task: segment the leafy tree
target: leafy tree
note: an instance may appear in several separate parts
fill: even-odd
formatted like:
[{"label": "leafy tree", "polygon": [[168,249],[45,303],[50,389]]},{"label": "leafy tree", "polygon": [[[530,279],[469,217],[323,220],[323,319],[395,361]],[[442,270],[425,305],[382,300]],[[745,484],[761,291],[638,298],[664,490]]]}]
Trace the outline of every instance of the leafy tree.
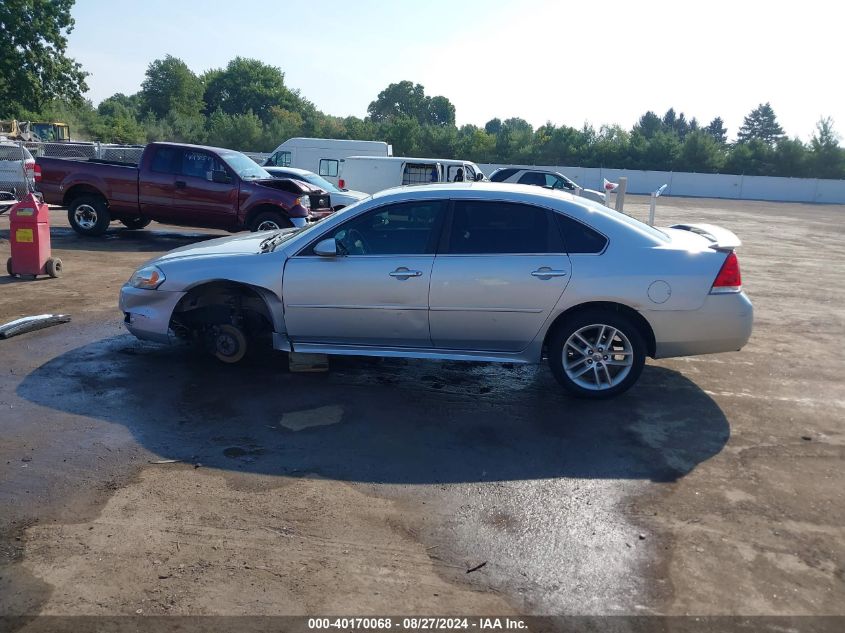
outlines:
[{"label": "leafy tree", "polygon": [[662,121],[664,130],[674,130],[677,118],[676,112],[670,107],[664,115]]},{"label": "leafy tree", "polygon": [[419,122],[425,118],[425,92],[422,84],[414,84],[410,81],[405,80],[398,83],[393,83],[378,94],[377,98],[368,105],[368,117],[375,122],[384,122],[397,118],[408,118],[415,119]]},{"label": "leafy tree", "polygon": [[833,120],[829,117],[819,119],[816,125],[816,131],[811,140],[811,152],[808,158],[811,175],[820,178],[845,178],[845,151],[839,145],[839,135],[834,131]]},{"label": "leafy tree", "polygon": [[727,144],[727,129],[725,128],[723,120],[719,117],[716,117],[704,128],[707,133],[719,143],[723,144]]},{"label": "leafy tree", "polygon": [[807,175],[807,165],[808,153],[805,144],[797,138],[793,139],[783,138],[778,141],[775,151],[771,154],[771,174],[776,176],[793,177],[803,177]]},{"label": "leafy tree", "polygon": [[446,126],[455,126],[455,107],[446,97],[440,96],[436,96],[431,98],[428,104],[428,111],[427,122],[433,125]]},{"label": "leafy tree", "polygon": [[75,0],[6,0],[0,3],[0,117],[11,117],[20,114],[22,110],[41,110],[52,100],[68,101],[78,106],[82,104],[82,94],[88,90],[85,79],[87,75],[76,61],[66,56],[67,36],[73,29],[74,22],[70,12]]},{"label": "leafy tree", "polygon": [[307,105],[299,96],[284,85],[284,73],[278,68],[254,59],[237,57],[230,61],[225,69],[206,73],[204,78],[206,82],[205,95],[206,111],[214,113],[219,109],[223,114],[244,115],[250,111],[262,121],[266,123],[271,119],[271,107],[277,106],[293,112],[304,113]]},{"label": "leafy tree", "polygon": [[154,60],[148,67],[139,96],[143,109],[150,111],[159,118],[172,114],[187,116],[196,116],[203,110],[203,86],[201,81],[188,67],[183,61],[168,54],[163,60]]},{"label": "leafy tree", "polygon": [[212,145],[246,151],[250,150],[258,146],[262,139],[262,123],[258,116],[249,111],[245,114],[227,114],[220,110],[216,110],[208,119],[208,143]]},{"label": "leafy tree", "polygon": [[637,132],[647,139],[652,138],[656,133],[662,129],[663,123],[661,119],[657,114],[650,110],[640,117],[634,128],[633,132]]},{"label": "leafy tree", "polygon": [[393,145],[394,155],[401,156],[412,156],[418,154],[419,143],[421,131],[421,127],[419,123],[415,118],[402,116],[403,117],[393,117],[378,127],[380,137],[389,143]]},{"label": "leafy tree", "polygon": [[745,143],[755,139],[762,141],[771,147],[775,145],[784,135],[783,130],[776,120],[776,116],[769,102],[761,104],[745,117],[743,124],[740,128],[738,134],[738,142]]},{"label": "leafy tree", "polygon": [[498,135],[501,130],[502,125],[502,121],[498,118],[494,118],[489,121],[485,124],[485,132],[494,135]]},{"label": "leafy tree", "polygon": [[687,134],[682,146],[678,160],[677,169],[685,171],[711,173],[718,172],[724,164],[725,158],[722,152],[722,146],[709,134],[701,130],[696,130]]}]

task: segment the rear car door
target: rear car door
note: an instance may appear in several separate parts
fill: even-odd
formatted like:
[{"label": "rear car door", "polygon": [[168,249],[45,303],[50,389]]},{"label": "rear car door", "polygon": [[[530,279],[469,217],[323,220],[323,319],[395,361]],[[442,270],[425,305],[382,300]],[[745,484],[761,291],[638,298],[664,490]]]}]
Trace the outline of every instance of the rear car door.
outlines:
[{"label": "rear car door", "polygon": [[432,269],[429,319],[434,347],[447,349],[515,352],[522,350],[533,340],[567,286],[572,269],[553,212],[539,207],[509,202],[460,200],[454,202],[450,223]]},{"label": "rear car door", "polygon": [[[204,150],[189,148],[185,148],[182,152],[180,174],[176,179],[173,195],[173,221],[187,225],[221,228],[229,228],[237,224],[238,192],[238,183],[232,172],[220,158]],[[223,171],[230,176],[232,182],[226,183],[213,182],[211,175],[215,171]]]},{"label": "rear car door", "polygon": [[[388,347],[431,347],[428,318],[428,294],[435,249],[440,234],[446,203],[439,201],[419,201],[384,205],[359,215],[322,234],[286,264],[283,283],[285,318],[289,336],[294,343],[314,343]],[[314,255],[313,245],[327,238],[335,238],[340,254],[334,258]]]}]

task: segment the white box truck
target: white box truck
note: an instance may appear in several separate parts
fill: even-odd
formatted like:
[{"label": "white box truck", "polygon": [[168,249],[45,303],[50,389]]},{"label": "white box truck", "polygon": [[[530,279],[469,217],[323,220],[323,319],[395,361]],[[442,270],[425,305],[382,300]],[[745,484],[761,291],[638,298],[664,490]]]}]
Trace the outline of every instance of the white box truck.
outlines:
[{"label": "white box truck", "polygon": [[372,194],[385,189],[401,186],[444,182],[465,181],[477,181],[486,179],[478,166],[471,162],[447,159],[404,157],[389,157],[351,156],[342,161],[339,182],[340,188],[361,191]]},{"label": "white box truck", "polygon": [[384,142],[372,141],[294,137],[279,145],[263,165],[277,167],[291,167],[311,171],[337,185],[341,164],[348,156],[369,156],[388,157],[392,156],[392,146]]}]

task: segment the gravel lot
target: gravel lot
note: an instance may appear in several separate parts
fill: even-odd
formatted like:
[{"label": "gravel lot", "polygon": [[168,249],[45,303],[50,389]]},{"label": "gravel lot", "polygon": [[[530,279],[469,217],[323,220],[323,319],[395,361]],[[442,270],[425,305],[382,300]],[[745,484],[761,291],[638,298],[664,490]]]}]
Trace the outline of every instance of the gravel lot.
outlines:
[{"label": "gravel lot", "polygon": [[[594,403],[571,400],[562,394],[546,368],[395,360],[333,359],[329,374],[291,374],[281,353],[238,367],[221,366],[195,354],[139,342],[125,332],[116,306],[118,289],[137,265],[161,252],[207,237],[212,233],[159,225],[138,233],[115,228],[103,239],[82,239],[71,232],[61,211],[52,211],[54,251],[66,264],[63,278],[28,281],[0,278],[0,322],[43,312],[70,312],[74,322],[0,343],[0,614],[550,614],[845,615],[845,365],[839,345],[845,326],[845,207],[661,198],[657,224],[696,220],[724,225],[744,239],[739,254],[746,290],[755,306],[755,333],[743,352],[648,363],[639,385],[615,401]],[[8,217],[0,217],[0,258],[9,256]],[[648,200],[630,196],[625,210],[645,219]]]}]

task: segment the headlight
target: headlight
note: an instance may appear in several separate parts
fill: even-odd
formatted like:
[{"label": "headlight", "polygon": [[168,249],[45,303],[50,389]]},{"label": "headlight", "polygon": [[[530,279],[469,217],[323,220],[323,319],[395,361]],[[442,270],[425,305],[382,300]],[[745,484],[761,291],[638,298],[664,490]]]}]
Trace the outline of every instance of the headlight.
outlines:
[{"label": "headlight", "polygon": [[310,209],[311,205],[310,204],[310,197],[307,195],[299,197],[296,201],[296,203],[306,209]]},{"label": "headlight", "polygon": [[136,288],[145,289],[157,289],[166,279],[165,275],[157,266],[147,266],[136,271],[129,280],[129,285]]}]

